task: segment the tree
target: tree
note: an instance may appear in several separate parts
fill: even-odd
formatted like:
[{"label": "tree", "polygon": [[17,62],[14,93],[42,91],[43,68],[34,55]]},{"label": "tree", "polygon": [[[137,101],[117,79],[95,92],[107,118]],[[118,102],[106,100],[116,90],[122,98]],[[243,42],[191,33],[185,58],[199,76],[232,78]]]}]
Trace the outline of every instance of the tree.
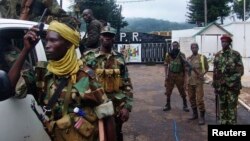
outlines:
[{"label": "tree", "polygon": [[[243,4],[244,6],[244,0],[234,0],[233,3],[233,11],[236,13],[237,17],[238,18],[244,20],[244,9]],[[245,12],[246,16],[245,14],[246,19],[249,18],[250,14],[250,0],[245,0],[246,4],[246,14]]]},{"label": "tree", "polygon": [[197,24],[199,27],[200,25],[204,20],[204,5],[203,1],[199,0],[190,0],[188,6],[187,4],[189,12],[187,12],[187,14],[188,20],[187,18],[188,23],[195,24]]},{"label": "tree", "polygon": [[[228,4],[233,0],[207,0],[207,21],[208,23],[213,22],[219,18],[221,19],[221,24],[223,24],[224,17],[228,16],[230,12],[230,7]],[[189,12],[187,12],[187,17],[188,17],[187,21],[190,23],[195,23],[199,26],[201,26],[201,23],[204,22],[205,18],[204,9],[204,0],[190,0],[188,6],[187,4]]]},{"label": "tree", "polygon": [[119,30],[119,29],[128,25],[128,24],[125,20],[124,22],[124,17],[122,17],[121,12],[121,7],[115,3],[116,0],[75,0],[75,4],[79,7],[80,11],[80,15],[84,9],[88,8],[92,9],[95,17],[96,18],[99,20],[103,20],[110,23],[112,27],[113,27]]}]

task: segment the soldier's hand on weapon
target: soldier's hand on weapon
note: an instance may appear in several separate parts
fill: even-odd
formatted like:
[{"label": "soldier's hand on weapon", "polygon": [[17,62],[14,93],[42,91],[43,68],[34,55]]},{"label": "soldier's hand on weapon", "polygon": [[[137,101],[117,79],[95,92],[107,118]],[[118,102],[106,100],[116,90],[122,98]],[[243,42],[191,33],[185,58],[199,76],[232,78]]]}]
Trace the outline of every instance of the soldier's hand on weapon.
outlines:
[{"label": "soldier's hand on weapon", "polygon": [[32,49],[38,42],[40,38],[37,34],[39,32],[39,28],[37,26],[33,26],[33,27],[29,29],[27,33],[25,34],[24,39],[24,45],[25,49],[29,50],[28,51]]},{"label": "soldier's hand on weapon", "polygon": [[129,118],[129,112],[126,108],[122,108],[119,112],[117,116],[120,118],[122,122],[126,122]]}]

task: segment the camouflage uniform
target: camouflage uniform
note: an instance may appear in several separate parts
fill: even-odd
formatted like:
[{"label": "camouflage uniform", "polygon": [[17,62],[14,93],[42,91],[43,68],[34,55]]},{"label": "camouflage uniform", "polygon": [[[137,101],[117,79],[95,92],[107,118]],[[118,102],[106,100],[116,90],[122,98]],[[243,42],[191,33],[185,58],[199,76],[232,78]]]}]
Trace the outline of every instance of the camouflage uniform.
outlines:
[{"label": "camouflage uniform", "polygon": [[[182,61],[180,56],[183,56],[185,59],[185,54],[184,54],[181,52],[179,52],[179,53],[175,59],[172,58],[170,54],[166,54],[166,57],[164,63],[166,65],[168,72],[168,73],[165,80],[165,85],[166,91],[165,95],[167,96],[167,103],[165,107],[169,110],[171,109],[170,100],[170,96],[171,98],[172,91],[175,85],[176,85],[181,96],[183,100],[183,109],[184,111],[188,111],[187,106],[186,93],[184,88],[185,72],[185,67],[183,61]],[[175,72],[173,72],[171,68],[173,63],[177,63],[180,64],[178,70]],[[163,110],[166,111],[168,110]]]},{"label": "camouflage uniform", "polygon": [[[3,38],[5,37],[0,37],[1,38],[0,41],[0,69],[4,70],[4,71],[8,72],[9,70],[16,60],[17,59],[20,52],[20,51],[17,47],[13,46],[10,40]],[[31,68],[30,64],[29,64],[26,60],[25,63],[23,67],[24,68]]]},{"label": "camouflage uniform", "polygon": [[81,41],[81,52],[85,51],[84,50],[96,48],[100,45],[100,41],[99,41],[101,29],[102,29],[102,23],[96,19],[94,19],[89,23],[85,23],[87,24],[86,26],[86,30],[87,30],[84,36]]},{"label": "camouflage uniform", "polygon": [[[53,140],[58,141],[66,140],[87,141],[92,141],[98,139],[98,119],[96,114],[94,111],[94,107],[99,105],[105,101],[107,101],[107,98],[100,84],[96,81],[93,70],[90,69],[86,66],[81,66],[77,74],[77,81],[72,87],[70,93],[68,93],[69,89],[69,84],[64,87],[59,97],[56,102],[52,108],[51,115],[48,115],[49,119],[49,126],[46,126]],[[51,98],[55,90],[59,84],[59,77],[47,71],[45,62],[38,62],[38,64],[36,67],[35,72],[31,70],[24,71],[21,78],[18,82],[16,89],[16,97],[21,98],[25,97],[28,93],[32,93],[37,101],[41,106],[48,104],[49,99]],[[84,122],[79,129],[75,129],[76,123],[79,118],[72,110],[76,107],[82,108],[86,114],[83,118]]]},{"label": "camouflage uniform", "polygon": [[[205,108],[204,99],[204,94],[203,83],[204,79],[205,78],[200,78],[199,74],[203,76],[204,73],[208,71],[209,67],[208,64],[207,59],[204,55],[198,54],[196,55],[192,55],[186,59],[192,65],[193,69],[197,69],[196,70],[198,74],[197,75],[194,71],[190,71],[192,72],[188,75],[187,85],[188,83],[188,93],[191,106],[191,107],[193,110],[193,117],[190,119],[194,119],[198,118],[197,108],[197,106],[200,112],[201,119],[204,119]],[[203,124],[205,122],[199,122],[199,124]],[[203,65],[204,65],[204,71],[202,66]],[[202,61],[201,59],[203,59],[203,63],[202,65]]]},{"label": "camouflage uniform", "polygon": [[[118,139],[119,141],[122,140],[122,123],[116,115],[117,115],[120,110],[120,109],[125,108],[129,110],[131,113],[133,99],[132,86],[132,84],[130,80],[128,72],[123,55],[113,50],[112,49],[111,54],[105,54],[101,53],[99,48],[95,49],[93,49],[88,51],[84,53],[83,57],[83,61],[86,62],[87,65],[95,70],[97,75],[98,81],[102,83],[108,98],[112,100],[115,108],[115,113],[116,127]],[[106,80],[102,81],[103,72],[109,71],[110,70],[115,73],[114,74],[113,74],[115,78],[119,78],[119,80],[118,81],[113,79],[110,81]],[[119,84],[118,89],[113,89],[108,88],[107,83],[115,85],[116,84],[114,83]],[[115,72],[118,68],[119,72],[120,73],[116,73]],[[106,77],[107,76],[109,75],[105,73]]]},{"label": "camouflage uniform", "polygon": [[19,10],[21,10],[16,8],[20,7],[21,3],[19,0],[1,0],[0,3],[0,19],[1,17],[4,18],[8,18],[15,19],[19,17],[18,12]]},{"label": "camouflage uniform", "polygon": [[229,48],[228,50],[224,51],[220,51],[215,55],[214,62],[213,86],[215,88],[215,92],[219,95],[220,113],[220,120],[221,124],[236,124],[237,122],[237,106],[238,96],[240,93],[240,89],[242,88],[241,81],[241,77],[244,73],[244,69],[241,56],[238,52],[233,50]]}]

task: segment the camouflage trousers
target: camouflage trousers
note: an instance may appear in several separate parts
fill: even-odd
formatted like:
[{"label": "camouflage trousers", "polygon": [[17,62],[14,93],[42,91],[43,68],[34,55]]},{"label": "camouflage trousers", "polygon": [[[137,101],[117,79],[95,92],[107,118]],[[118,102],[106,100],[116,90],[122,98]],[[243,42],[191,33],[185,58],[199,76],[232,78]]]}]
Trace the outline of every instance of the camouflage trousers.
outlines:
[{"label": "camouflage trousers", "polygon": [[198,108],[200,112],[201,111],[205,111],[204,96],[203,84],[200,84],[196,85],[188,85],[188,93],[189,99],[191,106],[191,108]]},{"label": "camouflage trousers", "polygon": [[237,110],[238,94],[241,92],[239,91],[234,91],[226,89],[222,90],[224,91],[219,92],[219,97],[220,115],[220,123],[222,124],[226,124],[233,125],[237,123]]},{"label": "camouflage trousers", "polygon": [[182,97],[186,97],[186,93],[184,87],[184,77],[185,77],[183,73],[171,73],[165,81],[165,85],[166,91],[165,95],[168,97],[170,97],[172,93],[174,86],[176,85],[179,92],[181,96]]}]

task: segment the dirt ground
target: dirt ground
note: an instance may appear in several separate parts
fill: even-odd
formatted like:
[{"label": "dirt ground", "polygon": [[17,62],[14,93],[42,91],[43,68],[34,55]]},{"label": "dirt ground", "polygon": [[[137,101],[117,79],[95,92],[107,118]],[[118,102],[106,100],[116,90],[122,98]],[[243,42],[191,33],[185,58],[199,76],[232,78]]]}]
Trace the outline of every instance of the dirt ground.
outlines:
[{"label": "dirt ground", "polygon": [[[134,101],[133,108],[128,121],[124,124],[123,129],[124,137],[124,141],[191,141],[207,141],[207,133],[208,125],[212,125],[217,124],[216,118],[215,105],[215,99],[214,90],[210,84],[204,84],[204,90],[206,93],[204,97],[206,108],[206,124],[203,126],[198,125],[198,120],[190,121],[187,119],[191,116],[192,112],[184,112],[182,109],[182,100],[176,88],[173,91],[171,98],[171,105],[172,109],[168,112],[162,111],[163,106],[165,105],[166,101],[164,82],[164,77],[165,77],[163,65],[154,65],[150,66],[144,65],[128,65],[129,72],[134,89]],[[250,113],[243,107],[239,103],[238,110],[238,124],[250,124]],[[244,88],[244,90],[249,92],[250,88]]]}]

